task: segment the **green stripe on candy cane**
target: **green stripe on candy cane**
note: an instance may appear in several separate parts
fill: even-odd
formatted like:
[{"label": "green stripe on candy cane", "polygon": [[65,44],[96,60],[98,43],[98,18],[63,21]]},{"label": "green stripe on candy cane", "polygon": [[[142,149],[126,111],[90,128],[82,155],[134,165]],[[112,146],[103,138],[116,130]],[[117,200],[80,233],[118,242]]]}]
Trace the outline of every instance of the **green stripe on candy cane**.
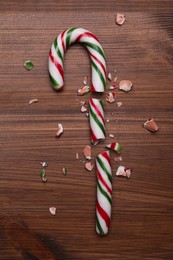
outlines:
[{"label": "green stripe on candy cane", "polygon": [[104,235],[104,233],[99,221],[97,215],[96,216],[96,224],[98,229],[100,233],[100,235]]},{"label": "green stripe on candy cane", "polygon": [[78,28],[72,28],[67,31],[66,40],[66,49],[70,44],[70,40],[72,32]]},{"label": "green stripe on candy cane", "polygon": [[101,122],[100,122],[95,114],[92,109],[90,105],[90,114],[95,122],[101,130],[103,132],[104,136],[106,135],[105,130]]},{"label": "green stripe on candy cane", "polygon": [[59,83],[52,77],[50,73],[49,72],[49,77],[52,85],[54,86],[52,87],[56,87],[55,88],[59,86]]},{"label": "green stripe on candy cane", "polygon": [[104,78],[100,70],[92,60],[91,61],[92,65],[98,74],[102,82],[104,89],[105,91],[105,87],[106,83]]},{"label": "green stripe on candy cane", "polygon": [[102,169],[106,174],[110,182],[112,182],[112,177],[105,166],[101,159],[98,157],[96,158],[98,159],[96,159],[98,163]]},{"label": "green stripe on candy cane", "polygon": [[101,48],[95,44],[88,42],[83,42],[84,45],[90,47],[96,51],[105,59],[105,57],[103,52]]},{"label": "green stripe on candy cane", "polygon": [[97,184],[99,189],[103,196],[105,196],[105,197],[108,201],[110,204],[111,206],[112,201],[110,197],[103,189],[99,183],[99,180]]}]

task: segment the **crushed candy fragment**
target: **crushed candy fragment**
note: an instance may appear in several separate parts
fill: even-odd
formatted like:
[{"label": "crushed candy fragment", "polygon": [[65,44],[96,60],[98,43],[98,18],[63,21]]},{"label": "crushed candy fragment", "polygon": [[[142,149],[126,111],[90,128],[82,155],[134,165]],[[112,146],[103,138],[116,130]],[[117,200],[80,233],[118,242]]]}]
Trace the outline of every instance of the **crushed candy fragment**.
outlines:
[{"label": "crushed candy fragment", "polygon": [[83,80],[84,87],[87,83],[88,77],[89,76],[85,76]]},{"label": "crushed candy fragment", "polygon": [[122,102],[117,102],[117,106],[120,107],[122,106]]},{"label": "crushed candy fragment", "polygon": [[51,207],[50,206],[49,211],[51,214],[52,215],[56,215],[56,207]]},{"label": "crushed candy fragment", "polygon": [[88,144],[83,150],[84,155],[86,159],[91,160],[91,148]]},{"label": "crushed candy fragment", "polygon": [[67,169],[68,168],[64,167],[62,169],[63,174],[66,175],[67,175]]},{"label": "crushed candy fragment", "polygon": [[106,146],[106,147],[114,151],[118,154],[122,153],[121,152],[121,147],[119,143],[115,142],[112,143],[107,145]]},{"label": "crushed candy fragment", "polygon": [[106,100],[107,102],[111,103],[115,102],[115,93],[111,92],[110,91],[107,95]]},{"label": "crushed candy fragment", "polygon": [[122,25],[124,24],[125,20],[125,15],[122,13],[117,13],[116,16],[116,23],[121,26]]},{"label": "crushed candy fragment", "polygon": [[107,76],[108,80],[111,81],[112,80],[112,76],[110,72],[109,72]]},{"label": "crushed candy fragment", "polygon": [[85,165],[85,167],[88,171],[92,171],[94,166],[91,162],[87,162]]},{"label": "crushed candy fragment", "polygon": [[116,172],[116,176],[123,176],[129,178],[130,178],[131,172],[132,174],[132,169],[131,168],[127,168],[123,166],[119,166]]},{"label": "crushed candy fragment", "polygon": [[86,104],[86,101],[80,101],[80,105],[83,106]]},{"label": "crushed candy fragment", "polygon": [[122,157],[121,156],[114,158],[115,163],[116,162],[118,162],[122,161]]},{"label": "crushed candy fragment", "polygon": [[150,119],[148,120],[143,124],[144,128],[152,132],[157,132],[159,129],[158,125],[155,123],[154,119]]},{"label": "crushed candy fragment", "polygon": [[58,137],[62,134],[64,130],[62,124],[58,124],[58,129],[56,133],[56,137]]},{"label": "crushed candy fragment", "polygon": [[40,173],[40,176],[42,180],[44,183],[48,181],[47,180],[45,176],[46,176],[46,173],[44,169],[42,169]]},{"label": "crushed candy fragment", "polygon": [[29,104],[31,104],[39,102],[38,98],[34,98],[36,99],[31,99],[29,102]]},{"label": "crushed candy fragment", "polygon": [[117,77],[118,76],[114,77],[113,82],[116,83],[117,81]]},{"label": "crushed candy fragment", "polygon": [[119,88],[120,87],[116,84],[112,84],[109,88],[110,90],[114,90]]},{"label": "crushed candy fragment", "polygon": [[24,66],[27,70],[31,70],[32,69],[34,65],[33,64],[30,60],[28,60],[24,62]]},{"label": "crushed candy fragment", "polygon": [[121,90],[125,92],[128,92],[132,89],[133,85],[131,81],[129,80],[121,80],[119,83],[119,90]]},{"label": "crushed candy fragment", "polygon": [[81,108],[81,112],[83,113],[87,111],[87,108],[83,106]]},{"label": "crushed candy fragment", "polygon": [[76,158],[78,161],[79,157],[79,154],[77,152],[76,154]]},{"label": "crushed candy fragment", "polygon": [[88,86],[82,86],[82,87],[78,89],[77,94],[80,96],[87,94],[90,90],[90,87]]},{"label": "crushed candy fragment", "polygon": [[46,162],[40,162],[40,165],[43,167],[47,167],[48,165],[48,163]]},{"label": "crushed candy fragment", "polygon": [[111,138],[114,138],[114,135],[113,134],[109,134],[110,139]]},{"label": "crushed candy fragment", "polygon": [[109,123],[110,121],[110,119],[107,119],[106,122]]},{"label": "crushed candy fragment", "polygon": [[85,113],[86,117],[88,118],[89,117],[89,113]]}]

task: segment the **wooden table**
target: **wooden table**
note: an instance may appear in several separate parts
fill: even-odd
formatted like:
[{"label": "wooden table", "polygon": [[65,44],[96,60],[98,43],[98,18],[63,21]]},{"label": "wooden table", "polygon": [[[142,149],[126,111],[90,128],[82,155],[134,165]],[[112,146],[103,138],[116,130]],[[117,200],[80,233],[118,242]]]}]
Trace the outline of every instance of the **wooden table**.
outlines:
[{"label": "wooden table", "polygon": [[[104,259],[131,260],[148,259],[173,259],[173,155],[173,121],[172,117],[173,107],[173,43],[173,2],[169,0],[113,1],[81,1],[77,0],[61,1],[33,1],[1,0],[0,5],[0,118],[0,205],[0,259],[6,260],[35,259],[81,259]],[[86,50],[80,45],[71,46],[65,56],[65,87],[63,92],[57,93],[49,85],[47,62],[50,45],[56,36],[65,29],[70,27],[82,27],[91,31],[98,37],[105,51],[108,71],[119,79],[130,79],[134,84],[134,89],[129,93],[117,91],[117,102],[122,101],[122,106],[118,108],[116,104],[105,103],[105,118],[111,121],[106,124],[107,134],[113,133],[122,147],[122,165],[133,168],[133,173],[130,179],[115,177],[117,165],[113,160],[114,156],[112,152],[113,186],[113,197],[111,226],[109,234],[103,238],[96,235],[95,228],[96,172],[87,172],[84,167],[82,150],[90,141],[89,128],[86,116],[81,113],[76,91],[82,84],[83,76],[88,75],[90,80],[90,62]],[[141,126],[148,118],[154,118],[161,129],[153,135]],[[48,183],[42,183],[40,176],[41,167],[40,161],[49,162],[46,171]],[[115,24],[116,12],[125,12],[126,21],[122,27]],[[104,149],[105,144],[112,141],[108,136],[106,141],[93,148],[93,163],[97,154]],[[55,138],[58,122],[64,125],[64,134],[59,138]],[[34,68],[28,72],[22,65],[28,58],[34,63]],[[57,216],[52,216],[48,211],[51,206],[57,207]],[[27,103],[34,98],[38,98],[39,102],[31,105]],[[97,95],[89,94],[79,99],[86,100]],[[65,177],[62,173],[62,167],[67,167],[68,173]],[[79,153],[80,160],[75,160],[76,152]]]}]

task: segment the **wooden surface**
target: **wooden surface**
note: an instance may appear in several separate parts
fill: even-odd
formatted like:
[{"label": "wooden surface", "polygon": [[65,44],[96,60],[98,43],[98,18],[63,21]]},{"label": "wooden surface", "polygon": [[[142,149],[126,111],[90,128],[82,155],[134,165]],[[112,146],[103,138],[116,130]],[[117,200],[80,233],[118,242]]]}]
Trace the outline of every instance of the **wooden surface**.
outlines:
[{"label": "wooden surface", "polygon": [[[20,1],[0,0],[0,7],[0,149],[0,260],[37,259],[60,259],[64,260],[79,259],[104,259],[131,260],[146,259],[173,259],[173,165],[172,161],[173,133],[172,115],[173,109],[173,47],[172,43],[173,33],[173,1],[94,1],[63,1]],[[110,118],[110,123],[106,125],[107,134],[112,133],[122,146],[123,165],[133,168],[133,173],[130,180],[115,177],[116,164],[112,161],[113,175],[113,198],[111,228],[108,236],[98,237],[95,232],[95,215],[96,183],[95,172],[87,173],[83,163],[75,159],[76,151],[83,161],[82,149],[90,142],[88,122],[85,116],[80,111],[80,106],[76,99],[76,91],[82,84],[83,77],[90,74],[90,64],[87,52],[82,46],[74,45],[67,52],[65,58],[65,87],[63,92],[57,94],[49,85],[47,62],[50,44],[61,31],[72,26],[85,28],[91,31],[99,38],[106,55],[108,71],[113,72],[116,68],[118,79],[130,79],[134,84],[134,90],[128,94],[117,91],[117,100],[124,104],[119,108],[114,104],[105,103],[105,119]],[[152,134],[142,127],[143,122],[152,116],[161,128],[158,133]],[[49,165],[46,170],[48,181],[45,185],[40,179],[40,161],[47,161]],[[126,13],[126,22],[121,28],[114,23],[116,13],[120,11]],[[93,160],[110,140],[108,137],[107,141],[93,148]],[[62,123],[65,130],[61,138],[56,139],[55,135],[58,123]],[[35,66],[31,72],[24,69],[23,62],[28,59],[32,60]],[[52,206],[57,207],[57,215],[52,217],[47,209]],[[29,99],[38,98],[40,103],[28,105]],[[63,176],[61,168],[68,167],[68,176]],[[90,94],[80,99],[85,100],[98,95]],[[110,112],[114,112],[113,117]]]}]

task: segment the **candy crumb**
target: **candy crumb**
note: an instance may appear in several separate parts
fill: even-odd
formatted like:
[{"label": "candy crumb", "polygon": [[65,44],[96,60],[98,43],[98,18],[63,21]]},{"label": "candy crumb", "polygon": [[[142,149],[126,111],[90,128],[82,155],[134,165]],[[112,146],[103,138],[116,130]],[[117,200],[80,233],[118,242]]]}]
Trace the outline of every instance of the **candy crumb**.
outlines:
[{"label": "candy crumb", "polygon": [[76,158],[78,161],[79,157],[79,154],[77,152],[76,154]]},{"label": "candy crumb", "polygon": [[117,106],[120,107],[122,106],[122,102],[117,102]]},{"label": "candy crumb", "polygon": [[109,134],[110,139],[111,138],[114,138],[114,135],[113,134]]},{"label": "candy crumb", "polygon": [[106,100],[107,102],[111,103],[115,102],[115,93],[111,92],[110,91],[107,95]]},{"label": "candy crumb", "polygon": [[109,72],[107,76],[108,80],[111,81],[112,80],[112,76],[110,72]]},{"label": "candy crumb", "polygon": [[39,102],[38,98],[34,98],[36,99],[31,99],[29,102],[30,105],[34,103],[35,103]]},{"label": "candy crumb", "polygon": [[119,83],[119,90],[121,90],[125,92],[129,92],[132,88],[133,87],[133,83],[129,80],[121,80]]},{"label": "candy crumb", "polygon": [[81,108],[81,112],[83,113],[87,111],[87,108],[83,106]]},{"label": "candy crumb", "polygon": [[84,86],[80,88],[79,88],[77,92],[78,95],[81,96],[86,94],[90,91],[90,87],[88,86]]},{"label": "candy crumb", "polygon": [[159,129],[158,125],[155,123],[154,119],[150,119],[148,120],[143,124],[144,128],[152,132],[157,132]]},{"label": "candy crumb", "polygon": [[63,174],[66,175],[67,175],[67,169],[68,168],[64,167],[62,169]]},{"label": "candy crumb", "polygon": [[56,214],[56,207],[51,207],[50,206],[49,211],[51,214],[51,215],[55,216]]},{"label": "candy crumb", "polygon": [[115,20],[118,25],[120,25],[120,26],[124,24],[125,20],[125,15],[122,13],[117,13],[116,15],[116,19]]},{"label": "candy crumb", "polygon": [[114,159],[114,160],[116,163],[122,161],[122,157],[120,156],[115,158]]},{"label": "candy crumb", "polygon": [[85,76],[83,80],[84,87],[85,86],[86,86],[88,78],[88,76]]},{"label": "candy crumb", "polygon": [[116,176],[121,176],[125,177],[130,178],[132,171],[132,169],[131,168],[127,168],[123,166],[119,166],[116,172]]},{"label": "candy crumb", "polygon": [[91,162],[87,162],[85,165],[85,167],[88,171],[92,171],[94,166]]},{"label": "candy crumb", "polygon": [[86,159],[91,160],[91,148],[88,144],[84,149],[83,152]]},{"label": "candy crumb", "polygon": [[56,137],[58,137],[62,134],[64,130],[62,124],[58,124],[58,129],[56,133]]}]

